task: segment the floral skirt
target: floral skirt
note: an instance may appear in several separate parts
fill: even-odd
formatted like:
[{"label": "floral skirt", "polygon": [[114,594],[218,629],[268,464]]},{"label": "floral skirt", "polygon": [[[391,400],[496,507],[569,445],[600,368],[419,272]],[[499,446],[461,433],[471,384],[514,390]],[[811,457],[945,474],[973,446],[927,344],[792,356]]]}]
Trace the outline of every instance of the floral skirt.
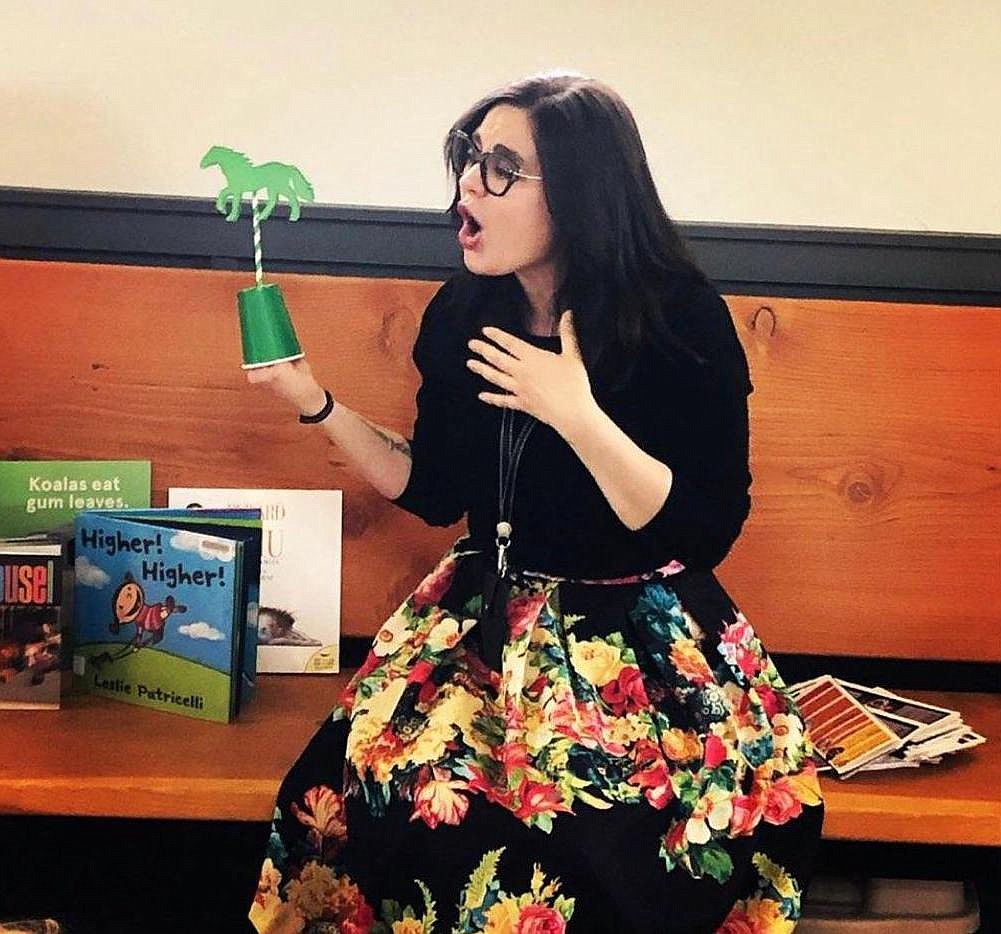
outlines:
[{"label": "floral skirt", "polygon": [[260,932],[343,932],[543,934],[562,932],[786,932],[794,929],[821,829],[824,810],[801,716],[756,634],[711,572],[689,571],[676,562],[644,575],[611,581],[573,580],[516,570],[506,605],[507,634],[499,672],[484,664],[477,628],[487,557],[460,539],[379,631],[366,660],[282,784],[251,920]]}]

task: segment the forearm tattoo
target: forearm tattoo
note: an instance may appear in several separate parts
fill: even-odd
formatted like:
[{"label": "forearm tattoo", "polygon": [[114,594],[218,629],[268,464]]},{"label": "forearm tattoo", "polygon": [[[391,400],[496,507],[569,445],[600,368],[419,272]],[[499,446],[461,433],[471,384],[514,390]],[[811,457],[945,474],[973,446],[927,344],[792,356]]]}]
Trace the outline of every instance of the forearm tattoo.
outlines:
[{"label": "forearm tattoo", "polygon": [[411,450],[410,445],[407,440],[390,435],[379,427],[364,419],[363,420],[370,429],[386,443],[390,450],[396,451],[402,454],[409,459],[411,458]]}]

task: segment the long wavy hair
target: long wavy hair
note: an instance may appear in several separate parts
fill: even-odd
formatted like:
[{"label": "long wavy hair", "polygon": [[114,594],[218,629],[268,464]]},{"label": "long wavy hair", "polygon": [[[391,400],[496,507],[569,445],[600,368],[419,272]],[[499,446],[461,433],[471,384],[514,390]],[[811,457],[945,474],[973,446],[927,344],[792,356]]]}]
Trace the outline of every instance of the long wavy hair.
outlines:
[{"label": "long wavy hair", "polygon": [[[627,105],[614,90],[597,80],[578,74],[543,74],[524,78],[486,95],[458,118],[451,128],[471,134],[495,105],[508,104],[526,111],[541,166],[545,196],[554,225],[554,235],[565,264],[565,276],[554,298],[555,310],[573,309],[579,344],[590,375],[613,389],[628,378],[640,347],[651,342],[668,356],[702,360],[672,329],[671,297],[684,282],[707,281],[664,207],[653,180],[635,120]],[[445,167],[454,181],[454,198],[448,210],[458,226],[459,179],[464,167],[453,164],[448,136],[444,144]]]}]

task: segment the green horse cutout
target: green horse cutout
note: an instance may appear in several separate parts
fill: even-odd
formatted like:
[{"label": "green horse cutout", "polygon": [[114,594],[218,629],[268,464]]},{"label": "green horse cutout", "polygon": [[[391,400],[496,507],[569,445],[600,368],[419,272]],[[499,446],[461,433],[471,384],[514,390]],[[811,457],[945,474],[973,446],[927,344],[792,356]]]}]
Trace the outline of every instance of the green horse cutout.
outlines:
[{"label": "green horse cutout", "polygon": [[[222,146],[212,146],[203,157],[200,164],[203,169],[218,164],[226,179],[226,185],[219,194],[215,205],[219,212],[225,214],[227,222],[236,222],[240,214],[242,201],[245,195],[253,196],[259,191],[267,189],[267,203],[260,213],[260,221],[270,217],[280,197],[284,197],[290,206],[289,220],[295,222],[300,216],[300,201],[308,203],[314,201],[314,190],[301,171],[294,166],[278,162],[270,162],[255,166],[245,154]],[[227,201],[232,202],[228,212],[226,206]]]}]

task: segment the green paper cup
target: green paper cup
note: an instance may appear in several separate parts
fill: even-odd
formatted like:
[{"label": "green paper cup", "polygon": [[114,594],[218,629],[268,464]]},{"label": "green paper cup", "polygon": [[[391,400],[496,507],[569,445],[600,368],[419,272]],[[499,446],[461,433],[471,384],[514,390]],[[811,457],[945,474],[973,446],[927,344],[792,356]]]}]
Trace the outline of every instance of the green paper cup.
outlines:
[{"label": "green paper cup", "polygon": [[244,370],[302,358],[304,355],[295,332],[279,286],[274,283],[244,289],[238,292],[238,304],[240,319]]}]

